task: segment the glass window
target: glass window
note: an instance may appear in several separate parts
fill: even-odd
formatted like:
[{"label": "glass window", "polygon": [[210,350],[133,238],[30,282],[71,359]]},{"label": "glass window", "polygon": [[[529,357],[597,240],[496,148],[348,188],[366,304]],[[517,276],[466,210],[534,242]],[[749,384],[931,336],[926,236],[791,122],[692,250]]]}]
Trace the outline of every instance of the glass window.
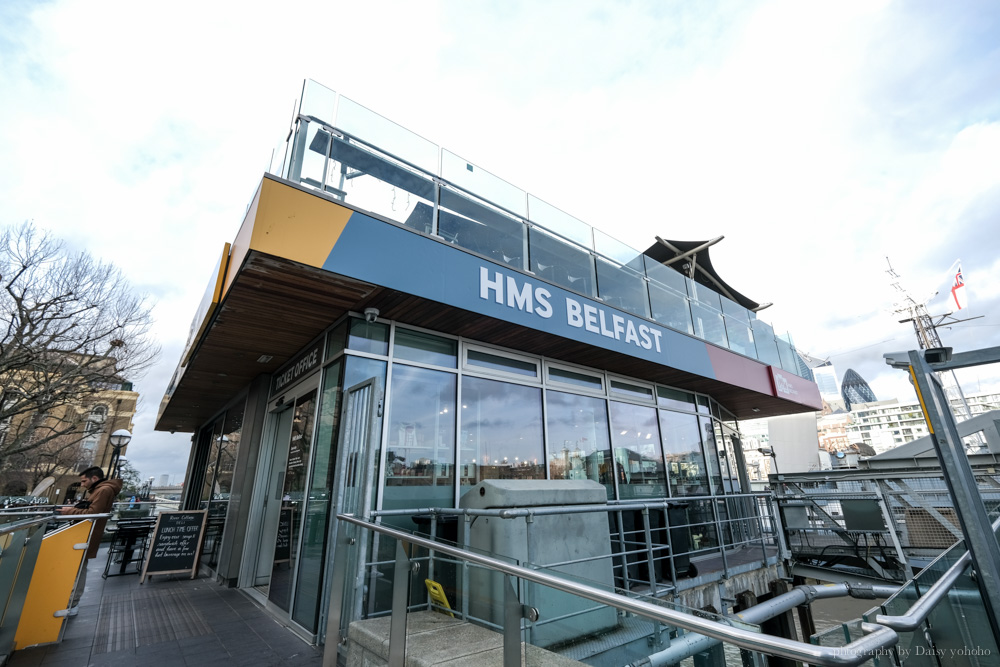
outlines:
[{"label": "glass window", "polygon": [[604,386],[602,377],[555,367],[549,367],[548,372],[548,378],[550,382],[556,382],[578,386],[596,391],[603,392]]},{"label": "glass window", "polygon": [[323,189],[327,163],[327,153],[331,135],[317,123],[304,122],[299,128],[300,133],[305,129],[305,145],[311,149],[302,153],[299,177],[301,182],[316,188]]},{"label": "glass window", "polygon": [[351,320],[349,317],[328,333],[325,360],[331,360],[339,354],[345,349],[346,333]]},{"label": "glass window", "polygon": [[667,492],[662,452],[657,424],[657,417],[655,408],[612,401],[610,405],[612,433],[612,442],[614,449],[615,467],[620,499],[651,498],[666,498]]},{"label": "glass window", "polygon": [[325,369],[321,393],[316,442],[313,453],[313,473],[309,484],[304,516],[302,548],[293,606],[292,619],[312,632],[316,631],[325,562],[326,543],[333,488],[333,477],[336,458],[336,442],[340,410],[340,381],[341,361],[332,364]]},{"label": "glass window", "polygon": [[691,279],[686,278],[689,295],[698,302],[714,310],[718,311],[722,310],[720,295],[713,290]]},{"label": "glass window", "polygon": [[522,360],[474,349],[467,349],[466,366],[494,370],[529,377],[538,377],[538,366],[537,362]]},{"label": "glass window", "polygon": [[300,107],[300,114],[310,116],[332,124],[335,115],[336,99],[336,92],[312,80],[307,79]]},{"label": "glass window", "polygon": [[336,126],[356,137],[378,137],[378,142],[381,147],[395,155],[429,172],[436,173],[438,168],[439,156],[438,146],[407,129],[344,96],[340,96],[339,106],[337,110]]},{"label": "glass window", "polygon": [[662,287],[666,287],[683,296],[687,295],[686,277],[674,269],[659,262],[646,255],[642,255],[646,274],[650,280]]},{"label": "glass window", "polygon": [[215,497],[218,492],[216,485],[216,478],[218,466],[218,461],[224,424],[223,420],[220,417],[212,426],[210,435],[203,432],[202,438],[204,439],[207,434],[210,439],[208,443],[209,451],[201,498],[202,503],[200,509],[210,509],[210,503]]},{"label": "glass window", "polygon": [[425,364],[453,368],[457,366],[457,341],[426,333],[401,328],[397,328],[394,343],[394,358],[412,361]]},{"label": "glass window", "polygon": [[330,159],[327,165],[325,190],[343,201],[389,219],[423,233],[432,232],[435,189],[432,179],[389,154],[362,144],[348,137],[333,136],[310,142],[309,146],[312,151],[329,151]]},{"label": "glass window", "polygon": [[365,319],[354,318],[350,319],[350,328],[348,340],[348,349],[380,355],[388,355],[389,326],[383,323],[369,322]]},{"label": "glass window", "polygon": [[752,324],[755,346],[759,360],[770,365],[780,367],[781,362],[774,336],[773,328],[769,324],[758,319],[754,319]]},{"label": "glass window", "polygon": [[687,392],[667,387],[659,386],[657,389],[657,401],[660,406],[692,412],[696,411],[696,403],[695,396]]},{"label": "glass window", "polygon": [[289,610],[292,591],[292,580],[299,556],[299,537],[303,524],[307,474],[315,425],[315,414],[317,391],[313,390],[295,400],[290,439],[281,498],[279,525],[274,551],[274,563],[268,593],[269,600],[284,610]]},{"label": "glass window", "polygon": [[453,502],[456,396],[457,376],[453,373],[393,364],[386,450],[385,486],[382,509],[397,509],[421,507],[451,507]]},{"label": "glass window", "polygon": [[476,198],[463,195],[443,185],[440,190],[440,205],[438,211],[438,234],[447,241],[514,268],[523,269],[525,226],[522,222]]},{"label": "glass window", "polygon": [[441,176],[450,182],[470,192],[474,192],[485,199],[517,215],[526,216],[527,210],[526,193],[522,190],[485,170],[452,153],[446,149],[441,149]]},{"label": "glass window", "polygon": [[730,480],[730,486],[728,490],[733,493],[740,493],[742,489],[740,477],[740,466],[743,459],[742,452],[742,443],[738,433],[732,429],[719,425],[716,430],[722,430],[718,437],[720,437],[724,447],[725,458],[727,462],[728,471]]},{"label": "glass window", "polygon": [[528,216],[531,221],[575,242],[588,249],[593,247],[593,233],[590,226],[576,218],[535,197],[529,193],[528,198]]},{"label": "glass window", "polygon": [[643,317],[650,317],[649,302],[645,281],[641,269],[637,271],[625,266],[619,266],[599,258],[596,263],[598,290],[600,299],[610,306]]},{"label": "glass window", "polygon": [[726,316],[725,319],[725,324],[729,347],[731,350],[750,357],[757,358],[753,336],[750,327]]},{"label": "glass window", "polygon": [[724,493],[724,488],[720,463],[719,451],[716,445],[715,433],[712,419],[704,417],[699,417],[699,425],[704,446],[705,458],[711,484],[713,494],[720,494]]},{"label": "glass window", "polygon": [[776,342],[781,363],[781,369],[797,374],[799,373],[798,365],[796,360],[795,353],[790,343],[780,337],[776,337]]},{"label": "glass window", "polygon": [[750,325],[749,311],[746,308],[723,296],[720,296],[722,311],[727,317],[732,318],[744,324]]},{"label": "glass window", "polygon": [[679,413],[660,409],[659,414],[666,469],[669,477],[672,496],[701,496],[710,494],[709,477],[703,454],[698,419],[695,415]]},{"label": "glass window", "polygon": [[705,306],[698,302],[691,302],[691,306],[694,329],[694,335],[708,342],[724,347],[728,347],[725,324],[721,313]]},{"label": "glass window", "polygon": [[594,296],[595,278],[594,261],[592,255],[583,249],[553,236],[538,228],[529,228],[529,246],[530,268],[535,274],[560,286],[590,296]]},{"label": "glass window", "polygon": [[624,382],[617,380],[611,380],[610,385],[612,393],[630,397],[647,401],[651,400],[653,396],[653,392],[652,388]]},{"label": "glass window", "polygon": [[609,499],[614,497],[614,489],[610,473],[612,461],[608,431],[607,409],[605,399],[553,391],[548,391],[546,418],[549,443],[549,473],[551,479],[589,479],[605,485]]},{"label": "glass window", "polygon": [[244,410],[244,405],[242,402],[227,411],[222,434],[221,434],[216,476],[217,496],[215,500],[228,504],[230,497],[234,472],[239,448]]},{"label": "glass window", "polygon": [[686,333],[690,335],[694,333],[689,303],[687,298],[682,294],[650,283],[649,288],[649,294],[652,319],[673,329]]},{"label": "glass window", "polygon": [[467,376],[462,379],[460,453],[461,486],[473,485],[484,479],[545,479],[542,425],[541,389],[532,387]]}]

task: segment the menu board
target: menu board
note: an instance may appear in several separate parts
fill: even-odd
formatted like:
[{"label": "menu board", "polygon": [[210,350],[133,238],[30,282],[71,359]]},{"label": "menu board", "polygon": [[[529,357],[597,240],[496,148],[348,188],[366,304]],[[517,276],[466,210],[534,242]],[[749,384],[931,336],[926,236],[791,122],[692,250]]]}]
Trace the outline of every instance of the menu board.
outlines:
[{"label": "menu board", "polygon": [[278,530],[277,530],[274,563],[286,562],[290,560],[290,555],[292,520],[293,509],[289,508],[281,508],[279,515]]},{"label": "menu board", "polygon": [[195,577],[199,563],[198,559],[206,523],[207,510],[162,512],[158,515],[142,572],[141,583],[145,582],[148,575],[163,574],[190,573],[190,579]]}]

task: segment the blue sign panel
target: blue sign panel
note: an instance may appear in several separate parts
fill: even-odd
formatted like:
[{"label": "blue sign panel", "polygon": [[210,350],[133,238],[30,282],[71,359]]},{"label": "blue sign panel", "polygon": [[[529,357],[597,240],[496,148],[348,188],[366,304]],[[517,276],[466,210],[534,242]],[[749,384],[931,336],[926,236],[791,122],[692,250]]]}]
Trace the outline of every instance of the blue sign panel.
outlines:
[{"label": "blue sign panel", "polygon": [[[323,265],[325,270],[474,312],[710,378],[715,377],[705,343],[642,318],[630,314],[450,246],[355,212]],[[370,248],[381,248],[379,255],[370,253]]]}]

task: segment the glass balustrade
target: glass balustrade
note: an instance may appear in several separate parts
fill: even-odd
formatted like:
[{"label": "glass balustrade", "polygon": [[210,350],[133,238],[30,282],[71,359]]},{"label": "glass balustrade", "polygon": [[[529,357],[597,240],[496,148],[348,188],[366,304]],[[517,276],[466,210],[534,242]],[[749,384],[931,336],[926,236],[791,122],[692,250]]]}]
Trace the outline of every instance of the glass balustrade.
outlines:
[{"label": "glass balustrade", "polygon": [[790,337],[776,335],[772,327],[733,300],[655,260],[468,161],[310,79],[304,87],[300,115],[287,157],[278,149],[271,164],[283,164],[285,177],[321,190],[336,199],[518,270],[530,273],[567,290],[599,300],[613,307],[798,375],[804,374]]}]

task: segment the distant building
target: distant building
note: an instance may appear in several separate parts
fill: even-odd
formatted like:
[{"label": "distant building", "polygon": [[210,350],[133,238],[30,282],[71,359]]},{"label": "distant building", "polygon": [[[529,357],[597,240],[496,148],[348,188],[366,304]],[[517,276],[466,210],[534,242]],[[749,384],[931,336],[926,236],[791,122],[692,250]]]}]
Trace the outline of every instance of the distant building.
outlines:
[{"label": "distant building", "polygon": [[63,434],[21,454],[8,456],[0,476],[0,495],[21,496],[30,494],[40,482],[50,477],[55,480],[40,494],[55,503],[75,497],[79,489],[79,471],[92,466],[100,466],[108,475],[113,451],[108,439],[114,431],[121,429],[132,430],[132,420],[135,415],[138,397],[130,382],[108,382],[99,392],[82,397],[79,403],[60,406],[45,414],[41,422],[36,423],[34,412],[25,413],[7,423],[0,423],[0,446],[20,432],[34,428],[40,437],[58,428]]},{"label": "distant building", "polygon": [[868,384],[857,372],[852,369],[848,369],[844,376],[841,392],[847,411],[850,411],[853,404],[862,403],[874,402],[878,400]]},{"label": "distant building", "polygon": [[835,367],[831,361],[820,359],[803,354],[800,354],[801,359],[807,364],[811,371],[811,374],[819,389],[822,397],[825,401],[837,401],[841,400],[840,384],[837,378]]},{"label": "distant building", "polygon": [[[918,402],[900,403],[897,399],[857,404],[851,412],[852,422],[846,427],[849,442],[869,445],[878,455],[902,444],[924,437],[929,434],[923,413]],[[966,398],[972,417],[1000,407],[1000,393],[981,393],[967,396]],[[953,408],[958,400],[952,400]]]}]

